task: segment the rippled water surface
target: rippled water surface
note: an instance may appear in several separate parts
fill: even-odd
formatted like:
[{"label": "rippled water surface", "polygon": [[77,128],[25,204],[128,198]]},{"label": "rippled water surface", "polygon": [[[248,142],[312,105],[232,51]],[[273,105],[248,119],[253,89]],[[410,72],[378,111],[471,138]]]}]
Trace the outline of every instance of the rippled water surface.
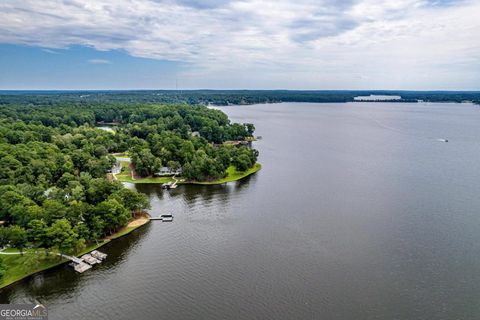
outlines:
[{"label": "rippled water surface", "polygon": [[101,248],[109,255],[106,263],[80,275],[65,266],[39,274],[1,291],[1,302],[18,302],[35,299],[49,306],[50,319],[388,319],[479,319],[480,310],[480,108],[467,104],[392,104],[384,103],[312,104],[287,103],[281,104],[221,107],[235,121],[255,123],[258,135],[264,137],[254,144],[260,151],[263,170],[240,182],[219,186],[183,186],[167,192],[151,185],[130,186],[150,195],[153,215],[172,212],[176,218],[173,223],[153,222],[130,235]]}]

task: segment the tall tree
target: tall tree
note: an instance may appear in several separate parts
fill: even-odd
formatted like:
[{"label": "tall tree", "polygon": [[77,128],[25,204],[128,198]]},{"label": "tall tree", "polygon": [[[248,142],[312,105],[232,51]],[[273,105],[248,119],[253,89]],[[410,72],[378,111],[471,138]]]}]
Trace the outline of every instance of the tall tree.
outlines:
[{"label": "tall tree", "polygon": [[8,227],[10,228],[9,233],[9,242],[11,246],[17,248],[21,253],[23,256],[23,249],[26,247],[28,239],[27,238],[27,234],[24,228],[21,227],[16,225],[15,225]]},{"label": "tall tree", "polygon": [[53,223],[47,231],[47,236],[49,237],[51,246],[59,250],[62,254],[71,252],[76,248],[78,241],[78,236],[71,226],[67,219],[59,219]]}]

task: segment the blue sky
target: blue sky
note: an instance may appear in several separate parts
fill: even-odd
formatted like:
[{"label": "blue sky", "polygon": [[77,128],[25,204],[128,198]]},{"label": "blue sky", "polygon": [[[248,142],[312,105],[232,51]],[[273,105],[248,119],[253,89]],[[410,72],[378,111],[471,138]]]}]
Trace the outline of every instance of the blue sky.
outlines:
[{"label": "blue sky", "polygon": [[2,75],[0,79],[0,89],[97,89],[160,88],[175,89],[177,73],[182,69],[182,63],[169,61],[134,57],[121,50],[99,51],[89,47],[75,45],[65,49],[51,49],[22,45],[0,44],[0,68]]},{"label": "blue sky", "polygon": [[2,0],[0,7],[0,89],[174,89],[177,82],[180,89],[212,88],[217,89],[407,89],[480,90],[480,0],[455,1],[451,0],[210,0],[201,1],[181,0],[42,0]]}]

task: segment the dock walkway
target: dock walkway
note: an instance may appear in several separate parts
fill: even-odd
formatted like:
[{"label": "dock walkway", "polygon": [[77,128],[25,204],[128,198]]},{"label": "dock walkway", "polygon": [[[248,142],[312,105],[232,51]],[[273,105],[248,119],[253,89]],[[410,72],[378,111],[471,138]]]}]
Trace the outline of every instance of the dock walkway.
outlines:
[{"label": "dock walkway", "polygon": [[165,214],[157,217],[150,217],[149,220],[156,220],[164,222],[172,222],[173,220],[173,215],[169,214]]},{"label": "dock walkway", "polygon": [[91,268],[92,268],[93,265],[100,263],[106,258],[106,254],[100,252],[96,250],[92,251],[92,253],[83,255],[82,258],[78,258],[74,256],[71,256],[63,254],[57,254],[64,258],[71,260],[73,262],[70,264],[74,269],[74,270],[80,273],[82,273],[87,270]]}]

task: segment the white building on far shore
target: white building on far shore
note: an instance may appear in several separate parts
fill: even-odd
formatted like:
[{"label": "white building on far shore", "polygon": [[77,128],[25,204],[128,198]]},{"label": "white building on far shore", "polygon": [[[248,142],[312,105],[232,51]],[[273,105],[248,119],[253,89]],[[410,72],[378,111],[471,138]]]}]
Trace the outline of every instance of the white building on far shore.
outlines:
[{"label": "white building on far shore", "polygon": [[397,101],[402,99],[402,97],[397,95],[371,95],[367,96],[360,96],[354,97],[354,101]]}]

